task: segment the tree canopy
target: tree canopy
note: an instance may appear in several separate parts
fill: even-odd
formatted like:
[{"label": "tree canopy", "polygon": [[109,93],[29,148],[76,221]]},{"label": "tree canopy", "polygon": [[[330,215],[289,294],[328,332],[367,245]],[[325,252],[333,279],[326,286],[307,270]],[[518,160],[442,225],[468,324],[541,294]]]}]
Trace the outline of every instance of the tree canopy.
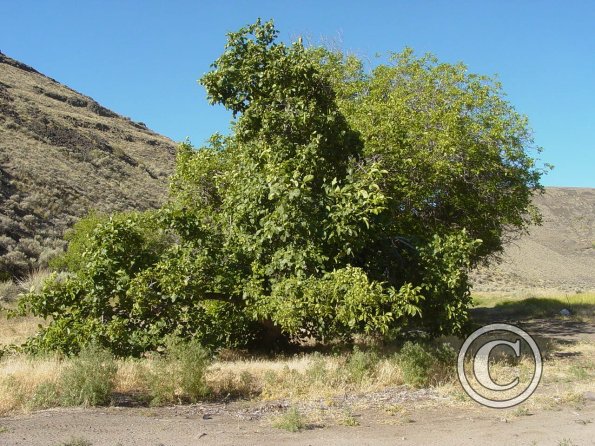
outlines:
[{"label": "tree canopy", "polygon": [[34,349],[59,349],[71,353],[90,341],[98,342],[120,355],[137,355],[161,345],[167,333],[195,339],[212,348],[254,345],[281,339],[351,340],[356,334],[392,339],[420,329],[432,336],[464,331],[470,299],[468,273],[476,263],[489,260],[501,250],[505,235],[522,230],[539,219],[530,206],[532,192],[540,189],[540,172],[529,152],[534,148],[527,122],[504,98],[499,84],[488,77],[469,74],[464,66],[440,63],[432,56],[416,57],[410,49],[392,55],[389,62],[367,72],[358,58],[323,48],[280,43],[273,22],[257,22],[229,35],[224,52],[201,79],[211,103],[224,105],[235,117],[230,136],[214,135],[207,146],[196,149],[185,143],[180,145],[168,205],[151,213],[116,215],[95,224],[78,226],[89,233],[74,239],[88,241],[71,245],[70,258],[81,258],[65,277],[56,275],[42,289],[21,299],[21,309],[53,320],[28,345]]}]

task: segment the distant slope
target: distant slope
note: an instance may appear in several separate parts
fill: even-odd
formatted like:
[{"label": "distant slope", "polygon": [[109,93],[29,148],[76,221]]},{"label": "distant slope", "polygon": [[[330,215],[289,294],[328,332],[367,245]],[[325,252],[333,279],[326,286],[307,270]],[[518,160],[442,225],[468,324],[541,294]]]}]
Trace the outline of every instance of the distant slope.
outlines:
[{"label": "distant slope", "polygon": [[535,202],[543,214],[543,226],[531,228],[530,234],[511,244],[506,247],[502,263],[480,271],[475,274],[475,291],[510,291],[544,289],[556,289],[569,292],[581,290],[595,290],[595,189],[587,188],[553,188],[547,188],[544,195],[536,197]]},{"label": "distant slope", "polygon": [[0,53],[0,277],[24,272],[31,267],[42,265],[47,257],[64,245],[60,240],[65,229],[90,210],[111,211],[154,208],[164,201],[167,191],[167,180],[174,166],[175,145],[172,141],[149,130],[144,124],[134,122],[103,107],[92,99],[62,85],[31,68]]}]

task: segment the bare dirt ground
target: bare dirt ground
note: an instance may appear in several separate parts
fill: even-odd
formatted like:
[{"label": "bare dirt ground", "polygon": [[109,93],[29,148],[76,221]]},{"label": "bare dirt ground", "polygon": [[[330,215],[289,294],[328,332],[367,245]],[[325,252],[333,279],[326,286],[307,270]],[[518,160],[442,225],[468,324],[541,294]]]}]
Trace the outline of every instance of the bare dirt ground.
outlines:
[{"label": "bare dirt ground", "polygon": [[95,446],[134,445],[251,445],[271,445],[284,444],[307,445],[552,445],[595,445],[595,401],[589,401],[580,409],[568,408],[515,415],[513,410],[502,411],[484,408],[451,408],[439,407],[419,409],[412,408],[405,419],[391,417],[377,409],[353,412],[361,425],[353,427],[336,425],[323,427],[313,424],[301,432],[291,433],[272,428],[265,419],[251,419],[240,403],[222,409],[219,405],[208,405],[153,409],[112,408],[87,410],[50,410],[0,420],[0,429],[5,430],[0,436],[0,444],[36,446],[57,445],[76,438],[85,438]]}]

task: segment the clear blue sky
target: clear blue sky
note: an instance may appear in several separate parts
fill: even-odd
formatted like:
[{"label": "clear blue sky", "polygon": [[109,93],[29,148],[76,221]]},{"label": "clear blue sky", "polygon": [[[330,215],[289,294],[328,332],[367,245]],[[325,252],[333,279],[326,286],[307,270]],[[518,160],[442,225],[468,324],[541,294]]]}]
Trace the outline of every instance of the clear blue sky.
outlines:
[{"label": "clear blue sky", "polygon": [[222,51],[226,33],[252,22],[258,17],[274,19],[283,39],[290,40],[300,35],[316,41],[323,38],[341,42],[343,48],[364,55],[394,51],[410,46],[418,53],[431,52],[447,62],[464,61],[472,72],[499,75],[509,99],[519,111],[529,117],[537,144],[545,147],[540,159],[555,165],[556,169],[544,178],[544,185],[595,187],[595,0],[541,1],[536,0],[428,1],[401,0],[393,1],[284,1],[86,0],[54,1],[0,0],[0,50],[80,92],[90,96],[114,111],[146,124],[154,130],[178,141],[189,136],[195,145],[201,145],[214,131],[226,131],[230,117],[223,109],[210,107],[206,102],[203,89],[196,81]]}]

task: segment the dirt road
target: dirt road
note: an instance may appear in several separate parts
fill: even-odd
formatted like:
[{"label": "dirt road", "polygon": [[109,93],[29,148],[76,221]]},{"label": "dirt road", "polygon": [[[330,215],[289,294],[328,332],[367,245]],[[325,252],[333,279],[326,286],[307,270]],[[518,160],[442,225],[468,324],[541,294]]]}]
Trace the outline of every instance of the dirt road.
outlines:
[{"label": "dirt road", "polygon": [[271,427],[270,418],[251,420],[235,415],[233,411],[220,412],[217,407],[206,405],[155,409],[125,408],[51,410],[0,419],[0,444],[4,446],[20,445],[35,446],[59,445],[75,438],[84,439],[94,446],[137,445],[169,446],[212,445],[276,445],[281,444],[304,445],[501,445],[595,445],[595,401],[588,401],[580,410],[568,408],[520,415],[512,410],[504,411],[482,408],[461,409],[446,407],[411,411],[405,419],[392,419],[382,413],[371,411],[353,412],[360,425],[352,427],[338,425],[322,426],[312,425],[300,432],[292,433]]}]

